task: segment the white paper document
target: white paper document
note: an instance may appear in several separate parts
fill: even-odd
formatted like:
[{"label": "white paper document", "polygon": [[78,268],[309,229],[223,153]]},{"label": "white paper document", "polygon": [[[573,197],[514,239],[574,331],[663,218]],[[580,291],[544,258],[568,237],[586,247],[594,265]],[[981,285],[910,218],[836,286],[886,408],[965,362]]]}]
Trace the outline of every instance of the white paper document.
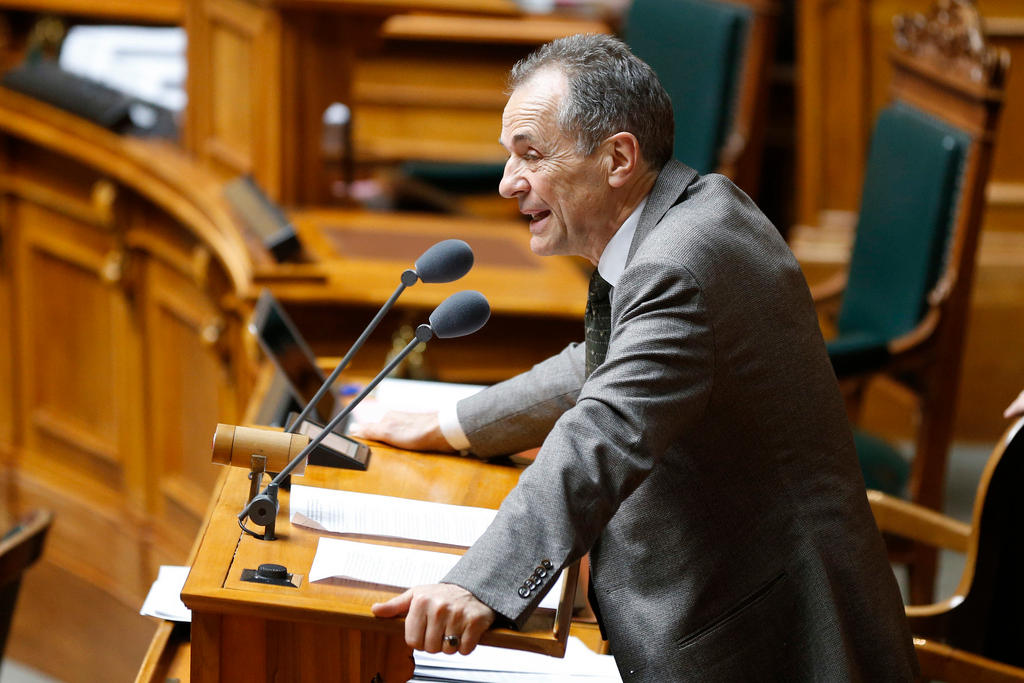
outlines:
[{"label": "white paper document", "polygon": [[[323,537],[319,539],[317,550],[309,574],[309,580],[313,582],[335,577],[404,589],[417,585],[438,583],[460,559],[459,555],[415,549],[386,546]],[[556,609],[561,593],[562,575],[540,603],[541,608]]]},{"label": "white paper document", "polygon": [[381,381],[368,398],[356,407],[352,415],[352,421],[370,423],[379,421],[388,410],[412,412],[433,412],[444,406],[455,404],[461,399],[474,394],[486,387],[482,385],[386,378]]},{"label": "white paper document", "polygon": [[403,410],[412,412],[433,411],[443,403],[454,403],[485,388],[484,385],[386,378],[374,390],[373,395],[380,403],[392,410]]},{"label": "white paper document", "polygon": [[173,621],[191,622],[191,612],[180,599],[180,595],[189,573],[189,566],[165,566],[159,568],[158,576],[152,585],[140,611],[140,614]]},{"label": "white paper document", "polygon": [[589,683],[612,683],[621,681],[612,655],[599,655],[589,650],[580,640],[571,636],[568,640],[564,659],[539,654],[480,645],[469,655],[431,654],[419,651],[414,652],[415,666],[414,681],[471,681],[478,683],[560,683],[567,681],[585,681]]},{"label": "white paper document", "polygon": [[413,540],[468,548],[481,536],[494,518],[496,511],[491,509],[427,502],[394,497],[293,485],[290,496],[290,519],[292,523],[334,533]]}]

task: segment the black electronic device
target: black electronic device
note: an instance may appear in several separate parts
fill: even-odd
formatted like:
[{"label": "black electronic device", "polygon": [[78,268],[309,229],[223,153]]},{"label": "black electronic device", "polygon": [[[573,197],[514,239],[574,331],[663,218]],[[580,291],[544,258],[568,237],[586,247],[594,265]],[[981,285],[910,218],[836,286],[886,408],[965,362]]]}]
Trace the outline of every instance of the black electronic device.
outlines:
[{"label": "black electronic device", "polygon": [[[262,290],[248,327],[261,347],[280,372],[287,384],[293,401],[287,407],[301,409],[309,404],[326,380],[311,349],[281,305],[269,290]],[[315,407],[318,420],[327,424],[337,411],[337,397],[332,391],[326,391]],[[339,425],[338,433],[343,432],[345,425]]]},{"label": "black electronic device", "polygon": [[[343,437],[333,432],[329,432],[315,449],[307,457],[307,464],[312,465],[348,469],[367,470],[371,449],[363,443]],[[298,424],[294,421],[300,416],[294,412],[289,414],[287,424],[286,431],[307,436],[311,439],[324,429],[323,425],[307,419]]]},{"label": "black electronic device", "polygon": [[224,195],[240,218],[261,240],[277,261],[282,262],[296,259],[301,254],[301,245],[295,228],[280,207],[268,197],[250,175],[242,175],[227,183],[224,188]]},{"label": "black electronic device", "polygon": [[99,82],[64,69],[52,59],[38,58],[29,60],[4,73],[0,82],[3,86],[56,106],[117,133],[177,139],[177,128],[172,112],[165,108],[130,95]]}]

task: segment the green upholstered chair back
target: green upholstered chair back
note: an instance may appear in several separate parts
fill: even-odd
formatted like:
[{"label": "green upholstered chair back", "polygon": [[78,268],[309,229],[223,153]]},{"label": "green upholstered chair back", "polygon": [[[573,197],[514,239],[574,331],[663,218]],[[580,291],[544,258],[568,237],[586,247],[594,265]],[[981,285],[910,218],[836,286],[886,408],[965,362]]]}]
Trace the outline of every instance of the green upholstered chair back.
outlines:
[{"label": "green upholstered chair back", "polygon": [[920,321],[926,309],[928,292],[934,287],[946,260],[970,138],[966,134],[904,103],[896,102],[881,112],[872,137],[847,285],[837,323],[839,338],[871,338],[883,343],[911,331]]},{"label": "green upholstered chair back", "polygon": [[675,137],[674,156],[702,173],[714,171],[718,164],[720,151],[730,128],[746,40],[752,18],[750,7],[712,0],[634,0],[627,17],[624,39],[636,55],[652,66],[672,99],[675,118]]}]

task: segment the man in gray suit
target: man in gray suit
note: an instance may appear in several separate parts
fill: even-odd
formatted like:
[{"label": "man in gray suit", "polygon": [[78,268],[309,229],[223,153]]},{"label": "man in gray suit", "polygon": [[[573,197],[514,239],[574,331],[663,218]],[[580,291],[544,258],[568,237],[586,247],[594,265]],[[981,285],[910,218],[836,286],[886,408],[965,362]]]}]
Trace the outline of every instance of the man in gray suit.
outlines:
[{"label": "man in gray suit", "polygon": [[393,414],[359,433],[407,447],[468,451],[482,458],[543,445],[487,531],[439,585],[417,587],[373,609],[381,618],[406,614],[406,642],[432,652],[469,652],[492,622],[521,625],[561,568],[590,552],[593,603],[625,681],[850,680],[908,680],[917,667],[898,591],[868,505],[844,410],[801,270],[783,240],[751,200],[720,174],[703,176],[672,160],[672,105],[653,72],[620,42],[607,36],[574,36],[544,46],[513,69],[500,140],[510,155],[499,190],[530,217],[531,248],[538,254],[579,254],[598,266],[588,305],[587,345],[573,345],[526,373],[459,402],[454,416]]}]

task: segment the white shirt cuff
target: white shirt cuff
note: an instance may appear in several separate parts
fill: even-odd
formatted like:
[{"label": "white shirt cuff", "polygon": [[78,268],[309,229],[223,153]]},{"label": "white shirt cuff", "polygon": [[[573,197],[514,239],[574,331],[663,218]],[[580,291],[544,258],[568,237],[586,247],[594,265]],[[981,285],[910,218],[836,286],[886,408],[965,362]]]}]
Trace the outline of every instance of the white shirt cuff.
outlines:
[{"label": "white shirt cuff", "polygon": [[458,451],[463,453],[467,452],[470,447],[470,443],[458,419],[457,410],[457,402],[452,402],[442,407],[438,413],[439,426],[442,434],[448,442],[451,447]]}]

